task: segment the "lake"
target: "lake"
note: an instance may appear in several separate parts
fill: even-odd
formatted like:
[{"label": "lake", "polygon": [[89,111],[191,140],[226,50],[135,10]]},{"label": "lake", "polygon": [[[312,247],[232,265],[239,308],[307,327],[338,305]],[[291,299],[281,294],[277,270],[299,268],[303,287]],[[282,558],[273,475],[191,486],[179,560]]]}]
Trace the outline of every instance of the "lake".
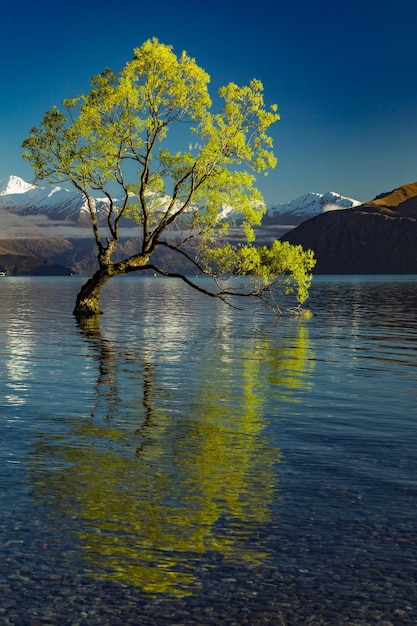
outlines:
[{"label": "lake", "polygon": [[8,625],[68,624],[72,626],[141,624],[147,626],[204,625],[415,625],[417,617],[417,276],[385,277],[315,277],[307,307],[315,314],[309,319],[277,317],[256,303],[237,310],[194,292],[179,281],[148,277],[116,278],[103,289],[101,322],[80,328],[71,313],[82,278],[0,278],[0,332],[1,429],[0,446],[0,623]]}]

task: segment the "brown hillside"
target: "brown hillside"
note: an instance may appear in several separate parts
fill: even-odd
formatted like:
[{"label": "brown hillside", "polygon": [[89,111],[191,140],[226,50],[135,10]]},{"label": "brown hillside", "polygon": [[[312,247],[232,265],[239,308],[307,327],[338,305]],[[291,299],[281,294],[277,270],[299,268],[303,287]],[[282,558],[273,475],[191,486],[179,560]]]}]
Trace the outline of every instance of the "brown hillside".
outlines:
[{"label": "brown hillside", "polygon": [[390,192],[379,195],[373,200],[365,203],[358,207],[367,212],[372,212],[372,210],[388,215],[417,218],[417,182],[405,185]]},{"label": "brown hillside", "polygon": [[368,206],[372,205],[379,206],[388,206],[392,208],[397,207],[404,202],[410,199],[417,199],[417,182],[414,183],[406,184],[389,192],[381,194],[373,200],[369,202],[363,203]]}]

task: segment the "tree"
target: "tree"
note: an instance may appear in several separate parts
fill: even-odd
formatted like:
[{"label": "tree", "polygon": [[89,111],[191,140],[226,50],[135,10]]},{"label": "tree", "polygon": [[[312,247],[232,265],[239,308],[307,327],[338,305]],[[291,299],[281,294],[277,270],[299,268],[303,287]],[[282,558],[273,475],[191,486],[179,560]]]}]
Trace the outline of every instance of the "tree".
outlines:
[{"label": "tree", "polygon": [[[260,224],[264,210],[262,196],[255,186],[256,175],[276,165],[268,128],[279,119],[276,104],[267,109],[264,105],[262,82],[254,79],[244,88],[231,83],[219,90],[222,107],[218,114],[211,113],[211,100],[208,89],[209,77],[184,51],[178,58],[170,47],[153,38],[134,51],[134,55],[118,76],[108,69],[93,78],[90,93],[64,101],[65,113],[53,107],[23,143],[24,158],[31,163],[37,180],[71,183],[86,199],[97,249],[98,269],[82,287],[73,313],[79,318],[98,315],[100,290],[111,277],[140,270],[149,270],[167,276],[177,277],[210,296],[232,302],[235,296],[258,297],[274,307],[273,287],[282,282],[285,293],[294,293],[300,305],[306,299],[314,261],[312,252],[276,241],[271,248],[254,246],[254,226]],[[142,226],[136,250],[126,258],[118,256],[121,224],[126,217]],[[186,260],[192,271],[181,273],[171,271],[166,263],[154,263],[155,253],[163,249]],[[244,233],[244,242],[234,246],[225,238],[232,221],[223,217],[227,208],[232,209],[234,221]],[[95,209],[95,197],[99,194],[107,198],[109,208],[105,225],[100,224]],[[175,152],[169,150],[170,134],[180,128],[177,140],[181,149]],[[213,286],[208,288],[191,275],[201,274],[213,277]],[[246,281],[228,280],[231,276],[246,276]]]}]

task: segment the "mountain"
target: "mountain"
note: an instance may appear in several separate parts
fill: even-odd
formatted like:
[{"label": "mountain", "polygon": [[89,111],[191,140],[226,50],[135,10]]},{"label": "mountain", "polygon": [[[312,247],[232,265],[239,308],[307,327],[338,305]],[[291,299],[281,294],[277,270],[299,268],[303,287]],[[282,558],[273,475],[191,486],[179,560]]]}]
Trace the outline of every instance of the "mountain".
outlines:
[{"label": "mountain", "polygon": [[[57,186],[35,186],[16,176],[11,176],[0,181],[0,207],[13,214],[24,216],[44,215],[52,220],[70,221],[82,226],[90,226],[89,212],[85,198],[80,192]],[[95,199],[95,210],[99,221],[107,217],[109,204],[106,198]]]},{"label": "mountain", "polygon": [[[60,220],[69,221],[82,225],[89,226],[88,208],[85,200],[81,193],[59,186],[35,186],[16,176],[11,176],[0,181],[0,207],[11,213],[24,216],[35,215],[44,215],[53,220]],[[310,192],[290,202],[282,204],[276,204],[268,208],[263,222],[265,225],[276,224],[297,225],[309,218],[331,208],[345,208],[359,205],[358,201],[340,195],[334,192],[328,192],[324,194]],[[95,202],[95,208],[99,219],[107,216],[109,204],[107,198],[97,198]],[[161,207],[165,206],[168,198],[164,196],[161,200]]]},{"label": "mountain", "polygon": [[[333,192],[323,194],[309,193],[291,202],[269,208],[261,226],[256,228],[257,244],[266,245],[278,238],[313,249],[318,260],[314,274],[417,274],[417,182],[404,185],[362,204]],[[0,269],[6,266],[8,273],[90,273],[97,267],[89,217],[83,197],[78,193],[59,186],[39,187],[12,176],[0,182]],[[129,226],[121,244],[121,254],[130,254],[137,244],[134,231]],[[107,216],[108,206],[106,200],[97,199],[95,207],[99,220]],[[239,242],[240,232],[237,227],[230,232],[230,239]]]},{"label": "mountain", "polygon": [[324,194],[311,192],[305,194],[296,199],[286,203],[273,205],[267,209],[267,213],[264,218],[263,223],[267,224],[276,223],[291,225],[297,225],[310,218],[328,210],[335,210],[357,206],[361,202],[330,191]]},{"label": "mountain", "polygon": [[317,264],[314,270],[314,274],[417,274],[417,183],[410,183],[378,196],[372,200],[346,210],[332,211],[325,212],[304,222],[294,229],[283,235],[281,239],[313,250],[317,259]]},{"label": "mountain", "polygon": [[[376,273],[417,273],[417,255],[414,250],[417,239],[417,183],[412,183],[378,196],[373,200],[362,204],[334,192],[306,194],[288,203],[275,205],[269,208],[261,226],[255,228],[257,245],[267,245],[280,238],[313,249],[318,260],[315,273],[357,274]],[[81,194],[59,186],[39,187],[26,182],[14,175],[0,182],[0,255],[5,266],[5,257],[33,257],[34,271],[52,271],[48,264],[39,264],[39,259],[45,259],[57,264],[66,272],[90,274],[96,267],[95,247],[87,208]],[[138,230],[130,226],[123,230],[120,254],[129,254],[137,244]],[[96,199],[96,209],[99,220],[107,216],[108,204],[105,200]],[[230,230],[229,239],[235,243],[241,242],[241,229],[235,227]],[[15,273],[20,273],[19,265],[13,258],[13,266]],[[26,260],[22,267],[28,272]]]},{"label": "mountain", "polygon": [[255,228],[256,236],[256,240],[259,245],[269,245],[274,241],[281,238],[285,234],[306,220],[327,211],[349,208],[359,205],[358,201],[341,195],[334,192],[328,192],[323,194],[314,192],[309,192],[290,202],[281,204],[275,204],[267,208],[267,211],[263,218],[261,226]]},{"label": "mountain", "polygon": [[35,189],[36,187],[20,178],[13,175],[5,179],[0,180],[0,196],[4,196],[10,194],[20,194]]},{"label": "mountain", "polygon": [[[0,271],[6,271],[8,275],[91,274],[97,267],[95,244],[88,211],[81,194],[59,186],[37,187],[15,176],[0,181]],[[127,228],[121,227],[121,239],[118,248],[118,259],[139,252],[137,237],[140,231],[136,226],[130,223]],[[98,199],[95,206],[99,221],[107,216],[108,201]],[[171,256],[165,249],[157,253],[160,259]],[[178,272],[185,267],[182,259],[178,264]],[[160,198],[161,207],[166,206],[167,198]]]}]

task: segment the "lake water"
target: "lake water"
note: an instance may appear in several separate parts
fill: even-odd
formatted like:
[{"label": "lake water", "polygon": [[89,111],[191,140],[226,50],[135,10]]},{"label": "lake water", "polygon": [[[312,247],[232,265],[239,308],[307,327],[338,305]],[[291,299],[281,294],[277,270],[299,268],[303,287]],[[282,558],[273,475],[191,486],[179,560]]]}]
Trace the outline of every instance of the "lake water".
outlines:
[{"label": "lake water", "polygon": [[315,315],[310,319],[274,318],[269,311],[255,304],[239,311],[195,293],[180,282],[148,277],[115,278],[103,291],[100,325],[80,328],[71,315],[81,278],[0,278],[0,383],[1,387],[0,484],[0,624],[21,626],[46,624],[95,625],[286,625],[415,625],[417,617],[417,276],[405,277],[315,277],[308,305]]}]

